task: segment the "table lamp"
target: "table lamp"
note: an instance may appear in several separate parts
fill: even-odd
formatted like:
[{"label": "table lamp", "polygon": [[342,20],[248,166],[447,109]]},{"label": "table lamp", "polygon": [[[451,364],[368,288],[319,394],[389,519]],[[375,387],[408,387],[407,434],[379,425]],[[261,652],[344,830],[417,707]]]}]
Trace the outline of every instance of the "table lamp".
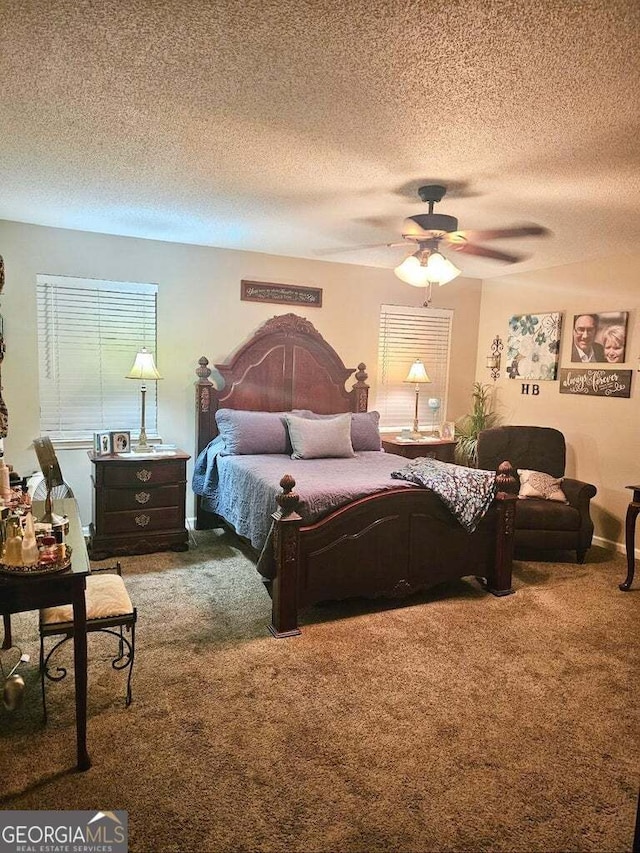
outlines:
[{"label": "table lamp", "polygon": [[133,452],[142,452],[144,453],[153,452],[153,446],[148,444],[145,427],[145,412],[146,382],[158,380],[162,378],[157,369],[154,362],[153,354],[144,347],[137,353],[133,366],[125,378],[140,380],[142,381],[141,388],[142,401],[141,410],[141,425],[138,444],[132,447]]},{"label": "table lamp", "polygon": [[422,436],[419,430],[419,417],[418,413],[419,405],[419,398],[420,384],[431,382],[430,378],[427,373],[423,363],[420,359],[416,359],[411,366],[409,373],[404,381],[415,384],[415,408],[413,424],[413,431],[410,438],[416,439],[420,439]]}]

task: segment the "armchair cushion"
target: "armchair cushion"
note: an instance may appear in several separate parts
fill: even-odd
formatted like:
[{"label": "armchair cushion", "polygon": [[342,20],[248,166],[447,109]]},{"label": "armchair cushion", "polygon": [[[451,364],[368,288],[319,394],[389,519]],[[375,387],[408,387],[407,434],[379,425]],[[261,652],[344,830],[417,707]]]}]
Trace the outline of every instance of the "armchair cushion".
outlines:
[{"label": "armchair cushion", "polygon": [[577,509],[567,504],[538,499],[518,500],[516,506],[516,530],[526,529],[532,531],[579,531],[581,526],[581,514]]}]

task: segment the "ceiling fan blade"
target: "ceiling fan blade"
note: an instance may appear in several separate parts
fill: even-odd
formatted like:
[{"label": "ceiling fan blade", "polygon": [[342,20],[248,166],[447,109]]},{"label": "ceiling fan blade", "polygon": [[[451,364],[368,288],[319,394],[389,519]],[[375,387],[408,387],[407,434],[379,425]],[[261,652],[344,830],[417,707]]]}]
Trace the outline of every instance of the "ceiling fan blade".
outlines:
[{"label": "ceiling fan blade", "polygon": [[505,253],[471,243],[452,243],[450,246],[451,249],[467,254],[489,258],[510,263],[514,263],[523,259],[523,256],[519,256]]},{"label": "ceiling fan blade", "polygon": [[451,243],[462,242],[470,239],[475,240],[487,240],[533,236],[545,236],[550,233],[547,229],[541,226],[530,225],[510,228],[486,229],[477,230],[473,229],[453,232],[444,235],[444,239]]},{"label": "ceiling fan blade", "polygon": [[337,254],[341,254],[363,250],[388,247],[391,244],[385,243],[377,243],[375,244],[361,244],[349,247],[345,247],[324,249],[315,249],[314,254],[318,256],[328,256]]}]

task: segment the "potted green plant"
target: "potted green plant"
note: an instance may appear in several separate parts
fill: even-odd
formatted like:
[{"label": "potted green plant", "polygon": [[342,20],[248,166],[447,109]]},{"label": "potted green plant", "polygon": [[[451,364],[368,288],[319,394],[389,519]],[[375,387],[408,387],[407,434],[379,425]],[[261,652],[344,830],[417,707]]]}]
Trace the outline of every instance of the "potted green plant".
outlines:
[{"label": "potted green plant", "polygon": [[476,381],[473,386],[472,398],[473,402],[473,409],[471,413],[463,416],[456,421],[455,436],[457,440],[455,452],[456,463],[470,467],[477,467],[477,445],[479,433],[483,430],[496,426],[499,421],[499,415],[492,410],[492,389],[490,385],[486,385]]}]

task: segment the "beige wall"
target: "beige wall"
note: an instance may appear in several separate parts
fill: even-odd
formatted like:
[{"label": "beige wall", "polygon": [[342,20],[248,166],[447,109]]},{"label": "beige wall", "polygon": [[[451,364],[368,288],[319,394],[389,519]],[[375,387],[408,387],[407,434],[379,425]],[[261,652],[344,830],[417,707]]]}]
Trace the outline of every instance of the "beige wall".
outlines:
[{"label": "beige wall", "polygon": [[[420,305],[424,293],[399,282],[390,270],[63,230],[0,221],[0,251],[6,262],[6,284],[1,299],[7,349],[1,378],[10,415],[10,430],[5,446],[7,460],[23,474],[38,467],[30,443],[39,432],[35,282],[37,273],[159,283],[157,360],[164,377],[159,394],[159,428],[164,440],[194,451],[194,368],[203,353],[213,362],[222,361],[265,319],[293,308],[241,302],[239,296],[241,278],[323,287],[323,308],[303,311],[350,367],[362,360],[367,364],[375,402],[378,315],[380,303]],[[568,473],[597,484],[594,515],[597,537],[621,544],[629,493],[624,486],[640,482],[638,360],[640,353],[639,304],[640,254],[560,267],[542,272],[507,276],[483,282],[460,278],[445,287],[435,289],[433,306],[455,309],[448,418],[454,419],[469,409],[471,382],[489,380],[484,364],[493,337],[498,333],[506,340],[508,319],[512,314],[561,311],[564,318],[560,365],[569,365],[572,315],[582,311],[629,310],[627,365],[634,370],[631,399],[581,398],[558,394],[559,382],[541,382],[539,397],[521,395],[521,383],[501,377],[495,385],[498,403],[505,422],[553,426],[563,430],[568,442]],[[63,470],[78,494],[84,523],[90,521],[90,465],[84,448],[59,452]],[[186,510],[193,514],[191,497]]]},{"label": "beige wall", "polygon": [[598,487],[593,513],[598,541],[622,543],[624,539],[624,517],[631,494],[624,486],[640,483],[640,375],[637,371],[640,354],[640,254],[558,267],[540,272],[506,276],[483,282],[483,288],[477,356],[477,379],[486,382],[489,378],[484,365],[493,338],[498,333],[507,342],[509,317],[517,314],[560,311],[564,314],[559,366],[570,367],[573,316],[582,312],[629,311],[629,317],[625,369],[633,369],[631,399],[573,396],[559,393],[559,381],[539,382],[540,396],[521,394],[522,381],[506,379],[504,372],[495,385],[497,402],[505,423],[542,425],[558,428],[564,433],[568,444],[567,474],[592,483]]},{"label": "beige wall", "polygon": [[[267,318],[291,310],[306,315],[351,368],[362,360],[367,364],[374,401],[377,364],[377,338],[379,307],[382,303],[421,305],[424,291],[404,285],[391,270],[119,237],[0,221],[0,252],[6,263],[6,284],[1,300],[8,349],[1,375],[10,416],[10,432],[5,442],[6,459],[22,474],[38,468],[30,442],[39,432],[36,310],[35,286],[37,273],[159,283],[157,364],[164,378],[159,387],[159,430],[164,440],[194,452],[194,372],[199,356],[206,355],[212,363],[222,361]],[[434,293],[433,307],[454,308],[453,345],[448,418],[452,420],[466,411],[474,375],[481,282],[461,278]],[[240,302],[240,280],[244,278],[323,287],[323,307],[302,310],[284,306]],[[85,449],[59,451],[62,470],[78,496],[84,524],[89,522],[91,510],[90,466]],[[187,513],[193,515],[193,500],[188,498]]]}]

